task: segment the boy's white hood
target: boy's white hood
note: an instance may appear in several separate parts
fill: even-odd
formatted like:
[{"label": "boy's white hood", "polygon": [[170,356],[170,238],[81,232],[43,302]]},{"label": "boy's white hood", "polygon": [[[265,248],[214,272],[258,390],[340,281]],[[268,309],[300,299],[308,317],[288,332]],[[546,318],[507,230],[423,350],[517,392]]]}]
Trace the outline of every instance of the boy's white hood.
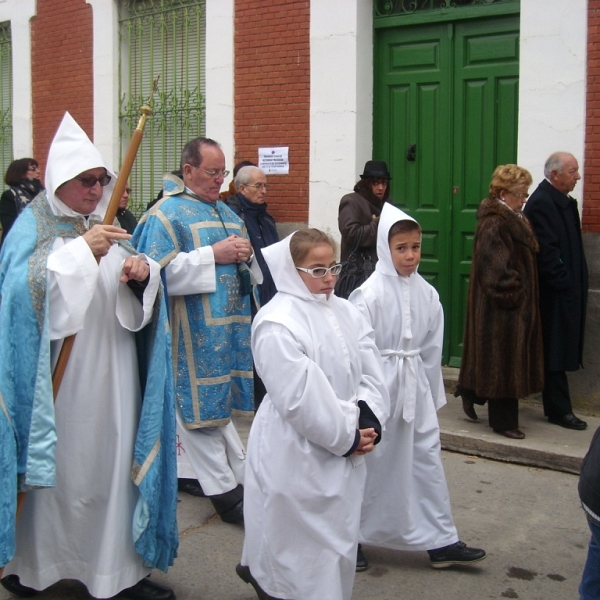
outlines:
[{"label": "boy's white hood", "polygon": [[398,208],[389,203],[385,203],[381,213],[378,227],[377,242],[377,247],[378,261],[375,269],[383,275],[392,276],[397,276],[397,272],[393,264],[388,240],[389,232],[393,224],[402,220],[407,220],[416,221],[416,220]]},{"label": "boy's white hood", "polygon": [[50,146],[45,174],[45,182],[48,200],[54,213],[69,216],[83,216],[64,204],[55,194],[56,190],[63,184],[86,170],[100,167],[104,167],[112,178],[110,183],[103,188],[103,195],[92,216],[102,219],[107,209],[116,180],[114,172],[110,169],[100,153],[82,129],[68,112],[66,112]]}]

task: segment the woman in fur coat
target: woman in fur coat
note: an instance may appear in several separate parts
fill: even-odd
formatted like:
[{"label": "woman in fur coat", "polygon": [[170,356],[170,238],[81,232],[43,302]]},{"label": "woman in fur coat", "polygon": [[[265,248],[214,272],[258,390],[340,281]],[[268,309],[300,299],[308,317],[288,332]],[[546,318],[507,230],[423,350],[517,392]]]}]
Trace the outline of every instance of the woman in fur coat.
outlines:
[{"label": "woman in fur coat", "polygon": [[539,247],[530,224],[522,212],[533,179],[528,171],[516,165],[509,164],[497,167],[492,176],[489,197],[483,200],[478,209],[470,276],[462,361],[456,396],[462,396],[464,412],[472,419],[478,419],[473,405],[488,402],[490,427],[497,433],[513,439],[523,439],[526,435],[518,428],[518,399],[542,390],[543,384],[543,357],[536,255]]}]

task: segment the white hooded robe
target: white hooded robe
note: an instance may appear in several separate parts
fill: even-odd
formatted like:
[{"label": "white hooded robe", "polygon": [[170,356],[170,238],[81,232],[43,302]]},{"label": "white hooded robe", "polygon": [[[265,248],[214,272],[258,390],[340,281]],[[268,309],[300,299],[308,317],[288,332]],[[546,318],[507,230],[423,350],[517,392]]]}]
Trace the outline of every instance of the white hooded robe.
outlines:
[{"label": "white hooded robe", "polygon": [[308,290],[294,266],[289,249],[290,237],[265,249],[263,253],[279,292],[257,315],[253,323],[252,346],[256,368],[266,387],[267,393],[255,417],[248,440],[244,505],[245,537],[242,561],[265,591],[274,597],[301,600],[350,600],[353,587],[361,503],[366,475],[364,456],[343,457],[353,446],[359,418],[358,400],[365,400],[383,426],[388,414],[389,402],[379,359],[370,328],[350,303],[334,296],[314,295]]},{"label": "white hooded robe", "polygon": [[[85,584],[92,596],[100,598],[112,597],[123,589],[134,585],[149,573],[134,547],[132,524],[139,493],[131,477],[133,453],[142,397],[139,380],[134,331],[138,331],[150,321],[160,280],[160,266],[145,256],[150,268],[150,278],[141,303],[127,286],[119,282],[123,262],[131,254],[115,243],[98,264],[85,239],[56,238],[47,263],[53,365],[56,360],[64,337],[76,333],[75,341],[55,404],[57,437],[56,454],[56,487],[29,491],[17,527],[16,555],[3,571],[5,575],[16,573],[24,585],[41,590],[62,579],[76,579]],[[63,183],[90,168],[105,167],[114,178],[103,190],[103,196],[93,216],[102,218],[107,208],[115,179],[99,153],[67,112],[50,148],[46,173],[47,195],[54,214],[86,219],[61,202],[54,192]]]},{"label": "white hooded robe", "polygon": [[385,204],[380,218],[377,243],[379,261],[375,273],[350,296],[350,300],[368,320],[375,332],[377,346],[383,358],[384,371],[391,402],[390,416],[382,442],[366,458],[368,475],[361,519],[360,542],[398,550],[431,550],[455,543],[459,539],[451,514],[450,500],[440,454],[441,450],[439,427],[436,411],[446,403],[441,367],[444,322],[442,308],[437,291],[416,270],[411,276],[400,276],[393,265],[388,240],[389,231],[394,222],[412,218],[390,204]]}]

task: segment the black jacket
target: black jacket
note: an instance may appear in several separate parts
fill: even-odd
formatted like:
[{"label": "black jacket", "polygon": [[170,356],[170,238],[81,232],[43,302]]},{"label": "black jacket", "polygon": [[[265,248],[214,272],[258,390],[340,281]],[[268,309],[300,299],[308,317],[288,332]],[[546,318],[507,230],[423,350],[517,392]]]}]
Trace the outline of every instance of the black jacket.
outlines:
[{"label": "black jacket", "polygon": [[573,371],[578,369],[582,362],[583,345],[588,286],[588,273],[583,247],[579,214],[576,201],[558,190],[548,181],[543,180],[525,205],[524,211],[531,223],[540,246],[538,257],[539,290],[544,349],[545,368],[549,371]]}]

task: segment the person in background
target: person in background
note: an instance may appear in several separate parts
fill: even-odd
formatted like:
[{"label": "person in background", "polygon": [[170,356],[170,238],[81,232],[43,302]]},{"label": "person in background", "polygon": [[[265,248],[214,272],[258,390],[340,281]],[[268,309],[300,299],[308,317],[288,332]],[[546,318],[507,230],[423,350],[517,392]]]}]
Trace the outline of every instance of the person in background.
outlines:
[{"label": "person in background", "polygon": [[[252,294],[252,317],[254,318],[259,308],[263,306],[275,295],[277,291],[271,275],[262,253],[263,249],[279,241],[275,221],[272,216],[268,213],[266,201],[268,185],[266,175],[260,168],[253,166],[245,166],[240,168],[234,179],[235,185],[238,192],[235,196],[230,196],[226,203],[245,223],[248,235],[263,275],[263,283],[257,286],[258,290],[258,300]],[[254,376],[254,397],[255,409],[259,406],[266,392],[263,384],[255,369]]]},{"label": "person in background", "polygon": [[338,224],[341,237],[341,261],[344,266],[336,285],[336,295],[346,298],[372,274],[377,260],[377,230],[382,207],[389,199],[389,182],[391,178],[386,162],[380,161],[367,161],[353,192],[342,197],[339,207]]},{"label": "person in background", "polygon": [[137,224],[137,220],[133,213],[128,208],[128,203],[131,193],[131,188],[127,186],[123,192],[116,215],[121,227],[127,231],[127,233],[132,234]]},{"label": "person in background", "polygon": [[32,158],[22,158],[14,161],[9,165],[5,175],[5,182],[10,188],[3,192],[0,198],[0,224],[2,228],[2,238],[0,242],[1,247],[15,220],[26,206],[44,189],[40,180],[40,169],[37,161]]},{"label": "person in background", "polygon": [[576,201],[570,195],[580,178],[578,161],[571,153],[556,152],[547,159],[544,168],[545,178],[531,196],[523,209],[533,228],[539,244],[538,267],[541,318],[543,338],[545,375],[542,396],[545,415],[550,423],[573,430],[585,430],[588,423],[574,416],[566,371],[577,371],[582,364],[588,285],[588,273],[582,238],[580,217]]},{"label": "person in background", "polygon": [[[390,204],[385,204],[382,210],[377,236],[378,262],[374,274],[351,294],[350,299],[374,331],[374,340],[383,361],[384,379],[390,398],[390,415],[382,442],[376,450],[366,458],[367,477],[360,524],[360,542],[403,551],[427,551],[433,569],[472,564],[487,558],[483,549],[469,547],[459,539],[453,519],[441,454],[440,431],[437,412],[446,402],[441,365],[444,324],[443,309],[437,292],[417,271],[421,256],[421,227],[413,218]],[[360,544],[357,551],[356,570],[364,570],[369,566]]]},{"label": "person in background", "polygon": [[235,178],[240,169],[246,166],[257,166],[253,162],[245,160],[237,163],[234,167],[232,173],[232,179],[228,187],[225,191],[221,192],[219,196],[222,202],[227,202],[227,199],[235,195],[239,191],[236,187],[235,182]]},{"label": "person in background", "polygon": [[474,404],[482,405],[488,402],[489,426],[497,433],[513,439],[522,439],[526,436],[519,428],[518,399],[542,390],[544,374],[541,320],[540,315],[537,265],[538,243],[529,221],[521,212],[533,178],[527,170],[514,164],[500,165],[494,171],[489,188],[489,197],[481,202],[477,212],[477,225],[474,236],[461,367],[455,396],[461,396],[465,415],[477,420]]}]

